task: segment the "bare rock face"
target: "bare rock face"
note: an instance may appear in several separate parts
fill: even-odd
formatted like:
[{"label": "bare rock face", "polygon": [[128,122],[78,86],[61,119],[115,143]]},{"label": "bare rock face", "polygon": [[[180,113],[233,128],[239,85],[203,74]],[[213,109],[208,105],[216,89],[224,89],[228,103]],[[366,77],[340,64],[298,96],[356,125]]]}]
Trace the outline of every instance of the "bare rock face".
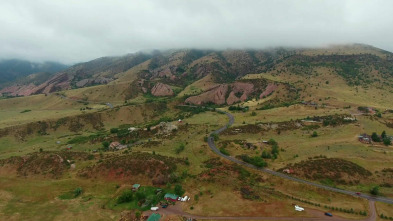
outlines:
[{"label": "bare rock face", "polygon": [[224,84],[222,84],[215,87],[208,91],[199,95],[190,97],[186,99],[185,103],[188,103],[198,105],[211,102],[219,105],[224,104],[226,101],[226,94],[228,90],[228,85]]},{"label": "bare rock face", "polygon": [[33,91],[36,86],[34,84],[31,84],[27,85],[14,85],[9,87],[3,88],[5,89],[0,90],[0,94],[9,94],[13,96],[26,96],[31,95]]},{"label": "bare rock face", "polygon": [[151,93],[155,96],[173,96],[174,94],[173,90],[169,87],[171,86],[162,83],[158,83],[151,89]]},{"label": "bare rock face", "polygon": [[233,89],[231,89],[235,92],[234,93],[242,92],[248,95],[252,93],[254,90],[254,85],[251,83],[239,82],[235,82],[233,85]]},{"label": "bare rock face", "polygon": [[260,98],[266,97],[267,96],[274,92],[277,88],[278,86],[274,84],[270,83],[269,83],[265,90],[265,91],[262,92],[260,96]]},{"label": "bare rock face", "polygon": [[240,99],[236,96],[234,91],[230,92],[230,93],[227,99],[227,103],[228,105],[232,105],[232,104],[240,101]]},{"label": "bare rock face", "polygon": [[[249,95],[254,91],[254,85],[251,83],[240,82],[236,82],[232,84],[232,90],[227,99],[227,103],[228,105],[232,105],[234,103],[247,100]],[[239,95],[240,97],[240,98],[238,97]]]}]

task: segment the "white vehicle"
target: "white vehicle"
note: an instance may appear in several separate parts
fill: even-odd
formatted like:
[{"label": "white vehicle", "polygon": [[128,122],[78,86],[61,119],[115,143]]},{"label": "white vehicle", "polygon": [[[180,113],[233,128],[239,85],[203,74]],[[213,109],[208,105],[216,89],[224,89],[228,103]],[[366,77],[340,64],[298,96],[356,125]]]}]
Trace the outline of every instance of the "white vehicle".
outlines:
[{"label": "white vehicle", "polygon": [[182,201],[184,202],[187,201],[188,197],[189,196],[185,196]]},{"label": "white vehicle", "polygon": [[151,211],[157,211],[159,208],[160,207],[151,207]]},{"label": "white vehicle", "polygon": [[298,211],[304,211],[304,208],[301,207],[297,205],[295,205],[295,210]]}]

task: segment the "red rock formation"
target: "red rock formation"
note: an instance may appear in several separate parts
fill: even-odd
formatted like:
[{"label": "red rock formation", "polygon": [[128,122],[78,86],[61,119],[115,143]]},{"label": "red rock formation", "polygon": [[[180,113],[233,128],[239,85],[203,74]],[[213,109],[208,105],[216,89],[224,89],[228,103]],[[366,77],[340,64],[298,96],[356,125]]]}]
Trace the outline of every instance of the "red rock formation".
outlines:
[{"label": "red rock formation", "polygon": [[57,90],[62,90],[71,88],[70,87],[70,80],[67,74],[66,73],[62,73],[56,75],[47,81],[43,83],[36,88],[34,89],[33,94],[42,93],[48,94]]},{"label": "red rock formation", "polygon": [[232,91],[231,93],[230,91],[229,97],[228,95],[227,101],[226,101],[228,105],[232,105],[232,104],[240,101],[241,100],[237,97],[236,96],[234,91]]},{"label": "red rock formation", "polygon": [[152,88],[151,93],[155,96],[173,96],[174,94],[173,90],[169,87],[171,86],[162,83],[158,83]]},{"label": "red rock formation", "polygon": [[265,91],[262,92],[260,96],[260,98],[263,98],[265,95],[265,97],[267,96],[276,90],[278,86],[274,84],[270,83],[269,83],[265,90]]},{"label": "red rock formation", "polygon": [[232,91],[233,89],[234,93],[242,92],[246,94],[247,95],[251,94],[254,90],[254,85],[251,83],[239,82],[235,82],[234,84],[233,82],[233,86]]},{"label": "red rock formation", "polygon": [[226,99],[226,94],[228,90],[228,85],[224,84],[222,84],[208,91],[197,96],[194,96],[187,98],[185,102],[188,103],[199,105],[204,103],[208,103],[211,102],[220,105],[225,103]]},{"label": "red rock formation", "polygon": [[[228,105],[232,105],[234,103],[247,100],[248,96],[254,91],[254,85],[250,83],[240,82],[236,82],[232,84],[232,91],[229,95],[227,99],[227,103]],[[235,95],[238,93],[242,93],[241,97],[239,98]]]}]

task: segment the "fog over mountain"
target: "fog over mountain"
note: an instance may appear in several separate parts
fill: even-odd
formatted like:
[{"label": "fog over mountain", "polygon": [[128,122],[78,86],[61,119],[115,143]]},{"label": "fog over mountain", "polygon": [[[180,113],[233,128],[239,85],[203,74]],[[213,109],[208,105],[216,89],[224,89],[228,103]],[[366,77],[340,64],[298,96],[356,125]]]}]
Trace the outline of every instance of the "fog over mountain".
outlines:
[{"label": "fog over mountain", "polygon": [[75,0],[65,1],[41,0],[34,1],[24,0],[2,0],[0,4],[0,59],[18,58],[34,61],[57,61],[69,64],[93,59],[98,57],[125,54],[142,50],[182,48],[210,48],[215,49],[238,48],[261,48],[281,46],[298,47],[315,47],[333,44],[358,43],[369,44],[393,52],[393,28],[392,1],[362,1],[358,0],[302,1],[285,0],[269,1],[258,0],[242,1],[215,1],[203,0],[193,1],[171,0],[167,1],[141,0],[137,1],[103,0],[99,1],[87,0],[79,1]]}]

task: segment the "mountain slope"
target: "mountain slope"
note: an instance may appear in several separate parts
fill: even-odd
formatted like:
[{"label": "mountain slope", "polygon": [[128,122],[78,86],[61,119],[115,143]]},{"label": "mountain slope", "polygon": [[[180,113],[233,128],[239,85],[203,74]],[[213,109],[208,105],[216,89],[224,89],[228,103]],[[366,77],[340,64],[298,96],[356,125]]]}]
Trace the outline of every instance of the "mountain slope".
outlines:
[{"label": "mountain slope", "polygon": [[[206,88],[189,93],[180,90],[190,91],[190,85],[210,75],[208,85],[216,85],[223,84],[230,85],[238,81],[243,77],[250,74],[267,73],[274,77],[280,76],[284,79],[289,76],[294,76],[295,82],[299,80],[312,82],[315,77],[325,74],[321,69],[326,70],[332,75],[344,81],[350,87],[375,88],[386,88],[389,92],[393,84],[393,54],[370,46],[357,44],[355,45],[335,46],[330,48],[304,49],[278,48],[262,50],[227,50],[223,51],[190,49],[182,50],[155,51],[151,53],[138,53],[117,57],[105,57],[78,64],[56,74],[46,81],[37,86],[24,83],[11,87],[15,95],[26,95],[44,93],[50,93],[58,91],[111,83],[110,85],[123,84],[124,91],[116,92],[124,95],[124,100],[136,97],[141,94],[151,95],[151,91],[156,84],[160,83],[162,87],[169,91],[174,89],[174,93],[165,93],[169,95],[178,95],[179,93],[183,96],[198,95],[211,88],[204,83],[198,87]],[[233,93],[229,90],[225,97],[231,96],[230,103],[247,100],[244,96],[241,100],[241,90]],[[256,91],[264,90],[268,82]],[[304,90],[304,85],[299,85],[298,89]],[[155,89],[155,94],[163,94]],[[205,98],[201,100],[211,101]]]},{"label": "mountain slope", "polygon": [[0,60],[0,88],[9,82],[12,82],[18,79],[23,78],[29,75],[36,73],[46,73],[48,74],[57,72],[65,69],[67,66],[59,63],[53,62],[36,63],[24,60],[12,59],[8,60]]}]

